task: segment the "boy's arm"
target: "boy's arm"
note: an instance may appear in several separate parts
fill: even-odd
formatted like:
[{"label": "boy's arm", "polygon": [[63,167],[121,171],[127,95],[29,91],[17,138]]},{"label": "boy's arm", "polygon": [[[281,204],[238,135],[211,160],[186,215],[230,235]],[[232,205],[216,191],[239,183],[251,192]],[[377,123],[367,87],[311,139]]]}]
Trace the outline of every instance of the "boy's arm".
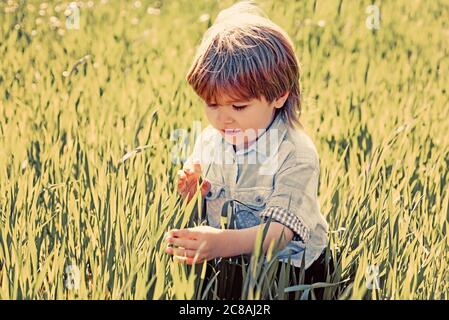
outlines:
[{"label": "boy's arm", "polygon": [[[266,223],[252,227],[243,229],[220,229],[208,226],[198,226],[193,228],[181,229],[174,229],[169,231],[164,240],[170,245],[166,248],[165,252],[176,257],[177,261],[192,264],[220,257],[231,257],[243,254],[250,254],[253,252],[258,233],[263,232]],[[293,237],[293,231],[281,223],[271,221],[264,240],[263,247],[263,252],[267,251],[272,241],[276,244],[279,241],[277,249],[282,250]]]},{"label": "boy's arm", "polygon": [[[257,236],[259,229],[262,233],[266,225],[265,223],[260,225],[248,228],[240,229],[225,229],[221,235],[223,246],[223,257],[230,257],[242,254],[251,254],[254,249]],[[280,238],[279,250],[281,250],[293,239],[294,232],[280,223],[272,221],[268,229],[263,245],[263,252],[267,251],[272,240],[276,243]]]}]

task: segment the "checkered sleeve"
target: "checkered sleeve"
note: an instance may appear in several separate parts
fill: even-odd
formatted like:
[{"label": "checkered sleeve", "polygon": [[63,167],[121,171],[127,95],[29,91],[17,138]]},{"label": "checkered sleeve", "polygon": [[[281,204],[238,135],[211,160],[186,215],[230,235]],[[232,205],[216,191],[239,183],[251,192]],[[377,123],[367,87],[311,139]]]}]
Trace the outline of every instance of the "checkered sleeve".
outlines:
[{"label": "checkered sleeve", "polygon": [[310,235],[310,231],[301,221],[298,216],[288,210],[284,208],[275,206],[271,206],[264,209],[260,214],[261,219],[265,222],[267,222],[271,216],[272,221],[278,222],[284,225],[293,231],[294,235],[292,241],[300,241],[305,242],[309,239]]}]

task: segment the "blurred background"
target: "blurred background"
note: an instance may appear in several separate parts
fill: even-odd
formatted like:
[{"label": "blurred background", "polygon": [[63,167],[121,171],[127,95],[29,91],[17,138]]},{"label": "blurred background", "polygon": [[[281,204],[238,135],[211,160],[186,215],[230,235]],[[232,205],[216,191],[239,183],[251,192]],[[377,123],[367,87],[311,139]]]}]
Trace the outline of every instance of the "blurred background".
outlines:
[{"label": "blurred background", "polygon": [[[104,0],[68,2],[3,0],[0,6],[0,299],[168,299],[214,297],[196,270],[174,264],[163,250],[162,237],[169,228],[186,226],[198,210],[195,203],[185,205],[176,194],[175,174],[182,164],[173,160],[173,148],[181,145],[180,153],[188,155],[195,137],[194,121],[207,125],[201,101],[187,84],[185,76],[201,37],[221,10],[236,2],[207,0],[127,1]],[[302,71],[303,107],[301,120],[318,149],[321,169],[319,192],[321,209],[331,228],[330,252],[342,251],[341,260],[330,282],[335,283],[351,276],[353,280],[344,292],[335,292],[340,299],[447,299],[449,290],[448,234],[449,206],[448,179],[449,155],[449,75],[449,1],[367,1],[337,0],[289,1],[259,0],[259,4],[272,20],[286,30],[293,40]],[[250,275],[260,285],[248,284],[245,297],[282,299],[285,295],[282,284],[272,288],[257,275]],[[171,136],[175,129],[184,129],[186,134],[180,137]]]}]

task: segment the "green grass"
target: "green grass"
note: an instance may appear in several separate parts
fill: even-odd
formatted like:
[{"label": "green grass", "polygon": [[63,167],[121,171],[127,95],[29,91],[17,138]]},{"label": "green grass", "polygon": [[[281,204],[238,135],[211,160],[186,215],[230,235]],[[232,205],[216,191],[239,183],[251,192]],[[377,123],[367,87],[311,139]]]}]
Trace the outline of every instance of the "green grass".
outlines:
[{"label": "green grass", "polygon": [[[163,235],[169,228],[182,227],[197,221],[197,204],[183,204],[176,194],[175,173],[181,166],[172,162],[171,151],[177,141],[169,141],[172,130],[178,128],[191,129],[194,121],[206,122],[200,100],[188,86],[184,78],[198,43],[209,22],[198,20],[206,12],[212,19],[233,1],[143,1],[139,7],[133,1],[85,2],[81,10],[80,30],[66,30],[64,12],[67,3],[49,1],[47,7],[39,1],[12,1],[0,2],[0,299],[173,299],[202,297],[213,293],[214,283],[202,291],[198,269],[174,264],[164,252]],[[448,239],[449,95],[449,1],[375,1],[381,12],[380,30],[370,30],[365,26],[367,1],[258,1],[268,15],[292,36],[302,68],[303,104],[302,121],[318,149],[321,168],[319,194],[321,209],[331,227],[331,253],[337,245],[343,254],[331,283],[353,276],[354,280],[345,292],[335,293],[342,299],[448,299],[449,285]],[[281,299],[284,295],[285,279],[273,284],[270,270],[262,270],[255,255],[244,285],[245,297]],[[70,265],[77,265],[81,278],[79,290],[68,290],[64,285],[64,269]],[[371,265],[379,269],[379,290],[368,290],[366,272]],[[148,14],[147,7],[160,8],[160,14]],[[298,287],[298,299],[310,288]],[[134,150],[126,161],[121,161],[125,154]]]}]

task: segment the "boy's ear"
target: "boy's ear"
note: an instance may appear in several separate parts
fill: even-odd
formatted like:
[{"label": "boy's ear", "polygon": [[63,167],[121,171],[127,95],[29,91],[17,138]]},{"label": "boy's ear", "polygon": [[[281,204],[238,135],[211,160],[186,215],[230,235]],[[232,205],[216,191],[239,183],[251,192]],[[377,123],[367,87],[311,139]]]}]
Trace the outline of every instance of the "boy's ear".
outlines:
[{"label": "boy's ear", "polygon": [[281,108],[285,103],[289,95],[289,91],[287,91],[287,92],[277,99],[275,101],[275,105],[274,103],[275,108]]}]

